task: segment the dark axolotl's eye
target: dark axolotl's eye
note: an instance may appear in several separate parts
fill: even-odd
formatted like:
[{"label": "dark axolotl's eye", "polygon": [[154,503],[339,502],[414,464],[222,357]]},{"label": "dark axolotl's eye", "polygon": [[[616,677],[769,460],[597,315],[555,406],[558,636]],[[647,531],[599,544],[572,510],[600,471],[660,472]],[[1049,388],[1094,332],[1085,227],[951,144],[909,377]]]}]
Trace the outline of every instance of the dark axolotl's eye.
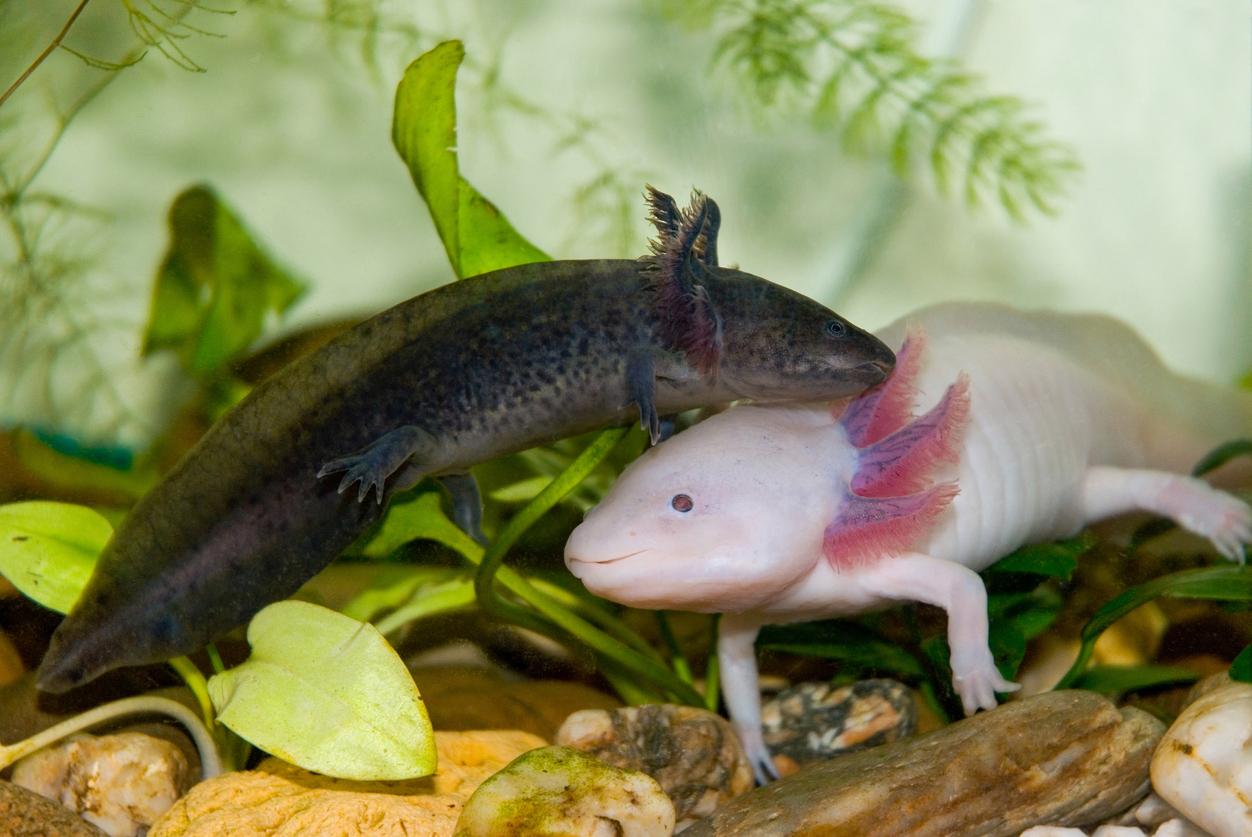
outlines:
[{"label": "dark axolotl's eye", "polygon": [[673,509],[681,513],[689,513],[694,507],[694,501],[688,494],[677,494],[671,500],[670,504]]},{"label": "dark axolotl's eye", "polygon": [[826,322],[825,327],[825,331],[828,336],[835,337],[842,337],[846,335],[847,331],[846,325],[841,321],[837,319],[831,319]]}]

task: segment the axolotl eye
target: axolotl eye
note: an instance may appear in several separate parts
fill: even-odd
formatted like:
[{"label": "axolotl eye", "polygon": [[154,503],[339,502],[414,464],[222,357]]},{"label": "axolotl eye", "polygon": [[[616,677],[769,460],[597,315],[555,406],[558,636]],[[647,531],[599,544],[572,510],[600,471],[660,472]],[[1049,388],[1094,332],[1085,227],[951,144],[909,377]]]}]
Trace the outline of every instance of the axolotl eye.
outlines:
[{"label": "axolotl eye", "polygon": [[825,331],[828,336],[836,338],[842,337],[847,334],[847,329],[844,323],[837,319],[830,319],[825,324]]},{"label": "axolotl eye", "polygon": [[671,500],[670,505],[674,510],[684,514],[690,512],[694,507],[694,501],[688,494],[677,494]]}]

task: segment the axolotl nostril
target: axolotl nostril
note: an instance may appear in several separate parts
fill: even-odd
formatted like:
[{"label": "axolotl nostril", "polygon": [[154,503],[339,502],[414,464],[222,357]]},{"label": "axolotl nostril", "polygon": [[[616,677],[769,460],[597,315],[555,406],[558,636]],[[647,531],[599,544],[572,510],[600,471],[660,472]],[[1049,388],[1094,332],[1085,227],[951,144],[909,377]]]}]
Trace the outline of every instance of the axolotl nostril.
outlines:
[{"label": "axolotl nostril", "polygon": [[367,320],[268,379],[218,422],[162,482],[134,507],[105,548],[87,589],[54,636],[36,681],[42,690],[64,691],[119,666],[155,662],[190,653],[244,621],[266,604],[289,595],[381,518],[387,498],[431,475],[451,493],[456,522],[476,533],[480,504],[468,467],[500,455],[637,418],[657,441],[665,414],[739,399],[794,400],[846,396],[883,381],[895,361],[885,344],[810,299],[761,278],[717,265],[718,207],[699,192],[685,211],[660,191],[648,190],[648,201],[658,236],[644,259],[544,262],[503,269],[435,289]]},{"label": "axolotl nostril", "polygon": [[1172,375],[1129,328],[1109,318],[1022,312],[996,305],[950,304],[924,310],[878,333],[890,345],[899,346],[897,369],[887,381],[845,405],[735,406],[651,449],[625,470],[599,506],[573,531],[565,550],[566,564],[591,592],[630,606],[723,613],[719,646],[723,690],[731,716],[762,782],[775,773],[761,733],[754,641],[760,626],[854,614],[904,601],[921,601],[946,609],[954,686],[968,712],[996,706],[995,693],[1016,689],[996,670],[988,644],[986,593],[977,572],[1022,544],[1071,535],[1088,522],[1135,509],[1156,512],[1211,540],[1221,555],[1239,560],[1252,535],[1252,511],[1236,498],[1184,474],[1211,447],[1252,428],[1252,397]]}]

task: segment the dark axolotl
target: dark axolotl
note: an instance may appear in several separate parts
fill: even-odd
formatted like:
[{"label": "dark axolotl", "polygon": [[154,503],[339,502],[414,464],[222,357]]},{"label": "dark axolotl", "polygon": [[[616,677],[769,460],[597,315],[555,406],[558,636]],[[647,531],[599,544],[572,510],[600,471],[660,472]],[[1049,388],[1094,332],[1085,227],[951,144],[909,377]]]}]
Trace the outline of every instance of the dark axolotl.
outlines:
[{"label": "dark axolotl", "polygon": [[266,604],[287,597],[381,518],[387,498],[429,476],[437,476],[452,496],[455,519],[473,534],[481,504],[467,468],[479,462],[638,417],[656,442],[664,415],[745,398],[764,402],[827,399],[853,394],[886,379],[895,357],[883,343],[812,300],[753,275],[717,266],[718,206],[697,192],[686,211],[662,193],[649,189],[650,218],[660,234],[643,260],[601,260],[536,263],[491,272],[430,291],[373,317],[275,374],[229,412],[129,514],[106,547],[88,586],[55,635],[37,675],[40,690],[62,692],[120,666],[146,664],[193,652],[215,637],[243,623]]}]

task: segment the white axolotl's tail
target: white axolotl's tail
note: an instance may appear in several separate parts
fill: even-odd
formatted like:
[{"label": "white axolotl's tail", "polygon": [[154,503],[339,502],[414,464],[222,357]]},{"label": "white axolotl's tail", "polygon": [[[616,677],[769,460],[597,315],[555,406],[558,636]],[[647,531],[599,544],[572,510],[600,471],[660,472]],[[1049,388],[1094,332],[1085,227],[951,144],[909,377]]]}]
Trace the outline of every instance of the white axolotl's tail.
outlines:
[{"label": "white axolotl's tail", "polygon": [[[1144,412],[1139,430],[1148,447],[1147,458],[1155,467],[1185,473],[1205,454],[1223,442],[1239,438],[1252,438],[1252,393],[1183,376],[1168,369],[1150,345],[1126,323],[1106,315],[1064,313],[1045,311],[1022,311],[999,303],[942,303],[915,312],[876,332],[889,346],[900,346],[908,323],[917,323],[932,334],[981,332],[1013,335],[1050,347],[1073,358],[1081,366],[1108,380],[1110,384],[1134,393]],[[1219,482],[1240,481],[1252,476],[1252,466],[1244,460],[1221,471]]]}]

